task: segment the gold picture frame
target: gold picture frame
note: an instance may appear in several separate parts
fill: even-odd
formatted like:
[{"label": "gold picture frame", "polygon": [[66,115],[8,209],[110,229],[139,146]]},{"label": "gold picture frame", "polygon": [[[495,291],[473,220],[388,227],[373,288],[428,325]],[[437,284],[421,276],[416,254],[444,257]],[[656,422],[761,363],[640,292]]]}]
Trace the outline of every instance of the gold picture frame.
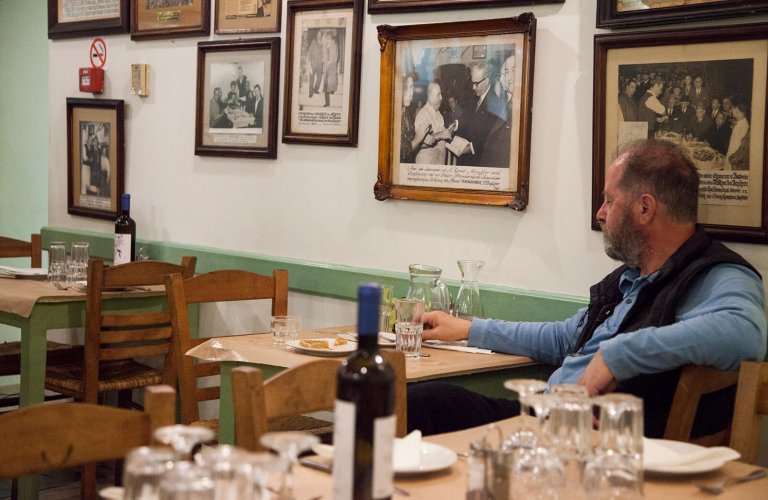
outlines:
[{"label": "gold picture frame", "polygon": [[207,36],[210,32],[211,0],[131,0],[131,40],[138,40],[174,38],[197,36]]},{"label": "gold picture frame", "polygon": [[281,29],[282,6],[283,0],[257,0],[253,2],[243,2],[239,0],[217,0],[215,4],[214,21],[214,34],[267,33],[279,33]]}]

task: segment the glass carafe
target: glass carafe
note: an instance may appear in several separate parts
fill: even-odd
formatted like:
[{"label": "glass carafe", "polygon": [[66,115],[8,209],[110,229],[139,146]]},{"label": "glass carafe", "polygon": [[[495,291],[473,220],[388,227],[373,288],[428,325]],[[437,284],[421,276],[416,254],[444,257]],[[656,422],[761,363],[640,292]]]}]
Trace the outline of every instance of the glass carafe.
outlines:
[{"label": "glass carafe", "polygon": [[478,275],[485,263],[484,261],[472,260],[459,260],[457,262],[462,275],[462,283],[456,299],[452,313],[455,316],[466,319],[470,319],[474,317],[483,318],[484,314],[478,283]]},{"label": "glass carafe", "polygon": [[433,311],[440,310],[448,312],[451,307],[451,300],[450,293],[447,287],[440,279],[442,268],[420,264],[413,264],[409,266],[410,279],[407,298],[414,298],[424,300],[425,304],[425,311]]}]

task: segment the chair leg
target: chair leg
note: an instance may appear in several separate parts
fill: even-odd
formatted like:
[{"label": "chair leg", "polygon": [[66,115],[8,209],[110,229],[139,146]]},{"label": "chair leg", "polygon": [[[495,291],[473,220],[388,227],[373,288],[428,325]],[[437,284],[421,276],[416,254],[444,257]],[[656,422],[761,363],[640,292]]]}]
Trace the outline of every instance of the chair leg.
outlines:
[{"label": "chair leg", "polygon": [[133,405],[132,391],[130,388],[125,390],[118,391],[118,407],[121,408],[132,409]]},{"label": "chair leg", "polygon": [[124,464],[124,460],[120,459],[114,461],[114,484],[117,486],[122,486],[123,470]]},{"label": "chair leg", "polygon": [[81,500],[97,500],[96,485],[96,463],[91,463],[80,466],[81,478]]}]

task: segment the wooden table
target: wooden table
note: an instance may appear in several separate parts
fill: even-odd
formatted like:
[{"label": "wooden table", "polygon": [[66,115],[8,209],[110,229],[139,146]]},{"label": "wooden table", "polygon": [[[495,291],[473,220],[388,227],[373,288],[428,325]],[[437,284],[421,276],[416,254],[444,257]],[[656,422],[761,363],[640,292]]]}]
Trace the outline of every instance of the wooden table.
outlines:
[{"label": "wooden table", "polygon": [[[395,485],[410,493],[408,500],[463,499],[465,495],[467,482],[467,459],[460,457],[458,461],[447,470],[419,476],[405,478],[395,477]],[[646,477],[644,486],[646,499],[658,500],[712,498],[709,494],[700,492],[693,482],[712,482],[729,476],[746,474],[757,467],[741,462],[728,462],[719,470],[708,473],[674,478]],[[295,467],[296,481],[296,499],[303,500],[313,498],[332,499],[331,475],[303,466]],[[486,425],[457,432],[437,435],[424,438],[424,440],[444,446],[458,452],[466,452],[469,448],[469,442],[484,436]],[[751,482],[729,486],[719,498],[725,500],[763,499],[768,498],[768,477]],[[497,422],[506,435],[519,426],[519,417]],[[407,498],[397,494],[392,498]]]},{"label": "wooden table", "polygon": [[[58,290],[51,282],[25,279],[0,278],[0,323],[19,328],[21,333],[20,406],[24,406],[42,402],[44,398],[44,383],[46,359],[46,343],[47,331],[51,329],[82,327],[85,322],[85,312],[86,294],[75,289]],[[109,299],[104,307],[109,310],[146,309],[156,309],[165,303],[164,287],[153,287],[153,292],[141,291],[111,292],[105,295]],[[25,476],[19,480],[19,498],[30,499],[37,498],[38,481],[36,476]],[[162,296],[163,300],[158,300],[158,296]]]},{"label": "wooden table", "polygon": [[[511,396],[502,386],[502,381],[514,376],[546,378],[546,371],[527,357],[495,353],[490,355],[454,351],[432,348],[422,345],[422,352],[430,356],[406,361],[406,378],[409,383],[440,378],[490,395]],[[256,365],[264,371],[264,377],[268,378],[284,369],[299,365],[319,358],[315,356],[271,348],[272,334],[266,333],[214,338],[191,350],[188,354],[202,359],[222,361],[219,443],[234,444],[234,421],[231,397],[231,369],[242,364]],[[300,338],[312,338],[331,337],[338,333],[355,332],[355,326],[342,326],[300,331]],[[344,357],[332,358],[342,361]]]}]

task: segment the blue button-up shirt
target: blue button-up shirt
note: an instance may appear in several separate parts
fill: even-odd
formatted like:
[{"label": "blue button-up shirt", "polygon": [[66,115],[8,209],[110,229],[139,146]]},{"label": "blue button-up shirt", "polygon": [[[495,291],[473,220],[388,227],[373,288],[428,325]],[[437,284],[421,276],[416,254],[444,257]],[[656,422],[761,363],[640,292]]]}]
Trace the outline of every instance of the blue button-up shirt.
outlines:
[{"label": "blue button-up shirt", "polygon": [[473,319],[470,330],[469,345],[487,348],[496,351],[529,356],[541,362],[560,366],[550,377],[549,384],[575,383],[598,350],[602,352],[604,361],[616,379],[620,381],[642,374],[663,372],[689,363],[706,365],[725,370],[736,370],[744,359],[763,359],[766,351],[765,295],[761,278],[748,268],[732,264],[719,264],[697,279],[678,305],[675,323],[661,327],[648,327],[633,332],[616,335],[622,320],[634,305],[641,289],[656,278],[656,273],[641,277],[637,269],[629,269],[622,275],[619,285],[623,298],[608,319],[598,327],[580,352],[572,353],[583,327],[580,323],[587,308],[581,308],[572,318],[557,322],[510,322],[488,319]]}]

